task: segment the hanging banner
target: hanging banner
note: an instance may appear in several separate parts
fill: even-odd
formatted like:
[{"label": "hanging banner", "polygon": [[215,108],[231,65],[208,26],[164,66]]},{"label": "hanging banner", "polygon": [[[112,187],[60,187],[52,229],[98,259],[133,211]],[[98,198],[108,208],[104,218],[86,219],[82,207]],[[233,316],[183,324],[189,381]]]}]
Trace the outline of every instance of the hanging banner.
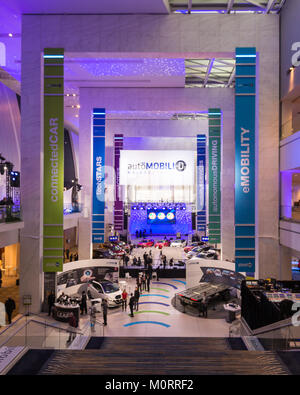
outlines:
[{"label": "hanging banner", "polygon": [[197,231],[201,231],[206,233],[206,173],[206,135],[197,135]]},{"label": "hanging banner", "polygon": [[255,272],[255,125],[256,85],[256,48],[236,48],[236,77],[235,100],[235,253],[236,271],[241,272]]},{"label": "hanging banner", "polygon": [[101,108],[95,108],[93,111],[93,188],[92,231],[92,243],[103,243],[105,234],[105,109]]},{"label": "hanging banner", "polygon": [[209,109],[209,181],[209,217],[208,230],[210,242],[216,244],[221,243],[221,109]]},{"label": "hanging banner", "polygon": [[63,242],[64,238],[63,221],[63,201],[64,179],[64,49],[45,48],[44,53],[44,157],[44,182],[43,243],[43,272],[57,272],[62,271],[63,261]]}]

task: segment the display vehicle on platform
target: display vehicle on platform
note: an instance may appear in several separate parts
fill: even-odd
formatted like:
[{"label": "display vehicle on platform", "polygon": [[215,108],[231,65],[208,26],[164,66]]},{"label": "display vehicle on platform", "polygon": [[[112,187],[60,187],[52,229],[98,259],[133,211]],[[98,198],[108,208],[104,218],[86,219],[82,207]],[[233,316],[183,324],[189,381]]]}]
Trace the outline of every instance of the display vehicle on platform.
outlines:
[{"label": "display vehicle on platform", "polygon": [[168,240],[159,240],[161,241],[157,241],[155,244],[155,248],[162,249],[163,247],[167,247],[170,246],[170,241]]},{"label": "display vehicle on platform", "polygon": [[81,297],[82,292],[85,291],[89,297],[93,299],[105,297],[108,301],[109,306],[114,306],[118,305],[118,295],[122,295],[118,285],[119,275],[119,260],[103,259],[93,259],[91,260],[85,260],[67,263],[63,267],[64,271],[57,274],[57,298],[63,293],[68,296],[77,296]]},{"label": "display vehicle on platform", "polygon": [[147,240],[146,239],[142,240],[142,241],[138,243],[138,247],[144,247],[142,248],[148,247],[152,247],[154,244],[154,240]]},{"label": "display vehicle on platform", "polygon": [[173,247],[185,247],[187,244],[186,240],[182,240],[184,239],[180,240],[176,240],[172,241],[170,246]]}]

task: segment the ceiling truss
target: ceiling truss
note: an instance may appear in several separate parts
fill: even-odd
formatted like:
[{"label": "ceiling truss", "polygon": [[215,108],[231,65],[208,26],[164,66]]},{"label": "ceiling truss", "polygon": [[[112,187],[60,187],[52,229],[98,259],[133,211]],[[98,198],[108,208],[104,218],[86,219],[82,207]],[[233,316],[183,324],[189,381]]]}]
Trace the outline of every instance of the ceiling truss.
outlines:
[{"label": "ceiling truss", "polygon": [[235,59],[225,59],[214,58],[210,59],[185,59],[185,87],[211,88],[216,87],[228,87],[233,88],[235,83]]},{"label": "ceiling truss", "polygon": [[242,12],[257,13],[279,13],[284,4],[286,0],[169,0],[170,8],[171,12],[187,13],[188,14],[195,12],[201,13],[202,12],[217,12],[226,14]]}]

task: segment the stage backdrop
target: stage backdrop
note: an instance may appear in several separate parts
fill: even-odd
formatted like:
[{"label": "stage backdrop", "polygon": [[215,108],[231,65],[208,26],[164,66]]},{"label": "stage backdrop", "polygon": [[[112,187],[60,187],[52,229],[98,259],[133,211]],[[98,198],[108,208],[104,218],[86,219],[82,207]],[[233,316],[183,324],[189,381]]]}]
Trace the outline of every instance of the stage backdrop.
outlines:
[{"label": "stage backdrop", "polygon": [[[134,205],[131,205],[131,211],[129,225],[129,229],[131,234],[135,234],[136,230],[144,230],[144,228],[149,236],[151,228],[152,235],[175,235],[179,232],[181,235],[192,234],[192,217],[191,206],[187,205],[184,205],[185,209],[178,209],[172,210],[166,209],[164,210],[165,205],[157,205],[157,213],[165,213],[165,219],[149,220],[149,213],[151,219],[151,212],[155,212],[153,209],[149,210],[146,206],[143,210],[142,208],[133,209]],[[174,211],[174,215],[169,221],[168,217],[168,213],[173,213]]]}]

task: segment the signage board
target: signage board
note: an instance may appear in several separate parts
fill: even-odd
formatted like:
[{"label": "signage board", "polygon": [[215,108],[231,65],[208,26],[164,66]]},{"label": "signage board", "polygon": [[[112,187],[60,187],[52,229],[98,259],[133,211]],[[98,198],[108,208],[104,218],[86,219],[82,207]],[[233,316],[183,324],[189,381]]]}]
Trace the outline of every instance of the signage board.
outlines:
[{"label": "signage board", "polygon": [[120,185],[149,186],[157,185],[164,186],[187,186],[194,185],[195,159],[195,151],[183,151],[139,150],[120,150]]}]

